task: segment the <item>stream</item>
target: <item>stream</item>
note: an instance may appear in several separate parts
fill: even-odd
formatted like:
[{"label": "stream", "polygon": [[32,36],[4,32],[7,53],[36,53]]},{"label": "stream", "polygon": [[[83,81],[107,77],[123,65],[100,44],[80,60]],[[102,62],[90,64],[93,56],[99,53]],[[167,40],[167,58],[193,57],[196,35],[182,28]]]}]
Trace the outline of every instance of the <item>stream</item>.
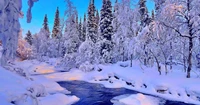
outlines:
[{"label": "stream", "polygon": [[[71,94],[76,96],[80,98],[80,100],[76,103],[72,105],[113,105],[110,100],[117,96],[129,94],[136,94],[140,93],[136,91],[123,88],[105,88],[102,84],[98,84],[90,83],[82,81],[66,81],[62,82],[58,82],[61,86],[72,92]],[[162,101],[160,104],[161,105],[193,105],[191,104],[185,104],[187,103],[172,101],[162,99],[164,98],[155,97],[157,96],[148,95],[150,96],[158,98]],[[148,94],[143,94],[146,95]],[[164,104],[163,102],[164,100]]]}]

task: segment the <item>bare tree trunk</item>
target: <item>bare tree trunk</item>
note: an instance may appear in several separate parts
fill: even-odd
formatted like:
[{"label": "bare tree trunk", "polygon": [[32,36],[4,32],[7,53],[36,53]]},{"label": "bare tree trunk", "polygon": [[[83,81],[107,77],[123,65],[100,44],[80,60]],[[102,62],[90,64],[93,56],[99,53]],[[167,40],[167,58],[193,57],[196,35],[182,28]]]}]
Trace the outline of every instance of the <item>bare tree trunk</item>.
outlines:
[{"label": "bare tree trunk", "polygon": [[161,71],[161,67],[159,63],[159,61],[152,51],[150,51],[152,54],[157,64],[157,68],[160,75],[162,75]]},{"label": "bare tree trunk", "polygon": [[133,54],[131,54],[131,68],[133,65]]},{"label": "bare tree trunk", "polygon": [[168,74],[167,63],[165,60],[165,74],[167,75]]},{"label": "bare tree trunk", "polygon": [[187,70],[186,63],[186,59],[184,55],[183,59],[184,65],[184,71],[186,74]]},{"label": "bare tree trunk", "polygon": [[125,57],[124,46],[123,48],[123,55],[122,53],[123,59],[123,63],[125,61]]},{"label": "bare tree trunk", "polygon": [[155,59],[156,61],[159,74],[162,75],[161,72],[161,67],[157,58],[155,56]]},{"label": "bare tree trunk", "polygon": [[189,50],[188,63],[187,74],[187,78],[190,78],[191,77],[190,74],[192,67],[192,56],[193,42],[193,38],[191,38],[193,37],[189,38]]},{"label": "bare tree trunk", "polygon": [[[173,58],[171,53],[170,58],[170,70],[172,70],[172,60]],[[172,52],[173,47],[172,46],[172,42],[170,42],[170,48]]]}]

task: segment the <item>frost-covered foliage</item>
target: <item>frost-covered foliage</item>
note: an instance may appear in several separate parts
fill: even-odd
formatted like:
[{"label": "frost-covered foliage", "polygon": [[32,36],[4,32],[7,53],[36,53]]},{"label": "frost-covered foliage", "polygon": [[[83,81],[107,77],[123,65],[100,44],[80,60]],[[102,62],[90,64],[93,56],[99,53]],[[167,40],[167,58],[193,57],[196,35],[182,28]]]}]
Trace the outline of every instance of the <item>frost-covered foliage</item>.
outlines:
[{"label": "frost-covered foliage", "polygon": [[110,63],[112,62],[112,58],[111,55],[113,50],[112,49],[113,45],[112,44],[113,28],[112,24],[113,18],[112,10],[111,1],[109,0],[103,0],[103,5],[101,11],[100,26],[99,24],[100,28],[100,37],[99,42],[101,46],[100,47],[100,52],[102,59],[103,62],[106,63]]},{"label": "frost-covered foliage", "polygon": [[[3,47],[3,51],[1,61],[1,65],[6,65],[8,60],[11,60],[15,58],[16,54],[18,39],[18,34],[20,30],[20,24],[18,19],[22,14],[21,10],[22,8],[22,0],[1,0],[0,3],[0,38],[2,41]],[[27,22],[30,22],[31,20],[31,9],[34,3],[35,2],[39,0],[28,0],[29,10],[28,8],[27,17]]]},{"label": "frost-covered foliage", "polygon": [[[31,10],[34,5],[34,2],[40,1],[38,0],[28,0],[28,3],[29,7],[27,13],[27,22],[30,23],[32,18],[32,14]],[[22,0],[20,0],[20,1],[21,1]]]},{"label": "frost-covered foliage", "polygon": [[44,56],[47,56],[49,52],[47,52],[48,50],[49,45],[48,44],[48,37],[47,36],[49,35],[49,31],[48,33],[45,29],[42,28],[39,33],[33,36],[33,45],[35,48],[35,53],[38,55],[36,56],[39,60],[40,59]]},{"label": "frost-covered foliage", "polygon": [[92,43],[96,43],[98,39],[97,32],[96,28],[97,28],[96,20],[95,13],[95,9],[94,0],[90,0],[90,3],[88,9],[88,13],[87,26],[86,39],[88,39],[92,41],[94,42]]},{"label": "frost-covered foliage", "polygon": [[33,53],[32,46],[24,39],[23,39],[21,34],[20,33],[18,41],[17,56],[23,60],[24,60],[28,59],[33,58]]},{"label": "frost-covered foliage", "polygon": [[80,44],[79,35],[78,37],[79,33],[79,32],[77,28],[77,23],[75,22],[77,15],[78,15],[75,7],[73,6],[71,1],[69,0],[67,0],[67,7],[68,7],[65,13],[66,13],[67,18],[66,23],[66,28],[63,38],[64,36],[65,42],[64,44],[66,48],[66,54],[69,54],[77,52],[78,48]]},{"label": "frost-covered foliage", "polygon": [[139,23],[138,25],[140,15],[137,8],[134,9],[134,11],[131,7],[131,1],[129,0],[122,0],[122,2],[120,3],[116,3],[114,15],[114,20],[113,22],[114,26],[114,30],[115,32],[113,37],[114,47],[114,62],[121,61],[123,61],[128,60],[129,52],[128,53],[129,48],[128,46],[137,35],[139,28]]},{"label": "frost-covered foliage", "polygon": [[28,33],[26,35],[25,39],[31,46],[33,41],[32,35],[30,31],[28,31]]},{"label": "frost-covered foliage", "polygon": [[16,54],[18,40],[18,36],[20,29],[20,25],[18,20],[20,15],[22,6],[21,1],[19,3],[18,0],[1,0],[0,3],[0,38],[2,41],[3,49],[1,61],[1,65],[5,65],[9,59],[10,60],[11,60],[15,58]]},{"label": "frost-covered foliage", "polygon": [[89,40],[87,40],[80,45],[78,53],[79,53],[76,60],[77,64],[77,65],[81,65],[83,63],[87,61],[88,62],[93,63],[91,64],[98,63],[98,54],[99,56],[97,48],[93,42]]},{"label": "frost-covered foliage", "polygon": [[84,72],[90,72],[95,70],[93,69],[95,69],[93,64],[92,64],[87,61],[86,62],[80,65],[79,69],[83,71]]},{"label": "frost-covered foliage", "polygon": [[[199,0],[188,0],[183,2],[182,0],[169,0],[161,3],[157,1],[156,2],[157,6],[161,8],[158,8],[157,20],[164,26],[170,29],[170,31],[173,31],[178,35],[179,39],[177,40],[182,40],[186,39],[187,42],[188,40],[188,44],[185,46],[189,49],[185,51],[189,52],[188,53],[187,60],[187,77],[190,78],[190,73],[192,68],[193,58],[194,52],[195,41],[199,36],[199,28],[200,20],[199,16],[200,12],[199,11],[199,7],[200,3]],[[163,6],[160,6],[161,5]]]},{"label": "frost-covered foliage", "polygon": [[60,19],[59,14],[60,14],[58,6],[55,14],[55,17],[54,24],[52,32],[52,38],[58,38],[62,37],[60,35],[59,37],[61,29],[59,28],[61,27],[60,24]]},{"label": "frost-covered foliage", "polygon": [[67,68],[67,70],[72,68],[76,67],[76,57],[78,50],[78,48],[80,44],[79,35],[78,37],[79,33],[78,28],[77,29],[78,23],[77,24],[76,19],[78,15],[76,9],[73,5],[71,1],[70,0],[66,0],[67,6],[67,10],[65,12],[65,16],[67,16],[67,20],[65,21],[66,29],[65,27],[65,32],[62,38],[64,39],[63,42],[64,40],[65,53],[63,61],[64,61],[63,63]]}]

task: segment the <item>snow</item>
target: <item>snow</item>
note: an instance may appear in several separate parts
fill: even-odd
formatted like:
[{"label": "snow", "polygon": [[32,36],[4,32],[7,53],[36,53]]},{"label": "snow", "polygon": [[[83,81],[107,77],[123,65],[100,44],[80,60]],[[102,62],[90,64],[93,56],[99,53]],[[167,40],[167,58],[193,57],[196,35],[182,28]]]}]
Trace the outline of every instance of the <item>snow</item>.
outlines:
[{"label": "snow", "polygon": [[[192,78],[188,79],[189,78],[185,78],[185,74],[182,70],[182,68],[178,66],[174,67],[174,70],[167,75],[159,75],[159,74],[156,70],[156,66],[151,68],[148,68],[140,65],[139,61],[133,61],[133,67],[121,67],[121,62],[118,63],[113,65],[99,65],[98,67],[102,69],[99,73],[98,69],[94,71],[89,72],[85,72],[78,69],[72,69],[71,71],[67,72],[49,74],[45,75],[45,77],[51,80],[56,81],[67,81],[78,80],[85,81],[93,83],[99,83],[104,85],[105,87],[110,88],[119,88],[124,87],[128,89],[136,90],[136,91],[153,95],[164,98],[168,100],[181,101],[187,103],[200,104],[200,102],[198,99],[200,91],[198,87],[200,87],[200,84],[196,84],[200,82],[199,78],[196,78],[196,74],[192,73]],[[129,66],[129,62],[126,62],[128,66]]]},{"label": "snow", "polygon": [[[200,82],[199,78],[197,78],[195,73],[192,73],[192,78],[189,79],[185,78],[185,74],[180,66],[173,66],[174,70],[167,75],[161,75],[156,71],[156,67],[148,68],[140,65],[139,61],[133,61],[133,67],[130,67],[129,62],[119,62],[115,64],[99,65],[95,65],[93,71],[82,70],[78,69],[72,69],[68,72],[60,72],[61,68],[56,66],[62,60],[53,58],[54,59],[49,59],[45,62],[41,62],[36,60],[30,60],[18,61],[14,62],[13,67],[16,68],[20,68],[28,73],[28,78],[25,78],[17,74],[0,67],[0,72],[1,74],[0,79],[4,82],[0,82],[0,97],[5,101],[1,101],[0,104],[7,105],[12,105],[11,101],[22,105],[24,104],[28,105],[33,102],[41,103],[41,105],[55,105],[56,102],[60,102],[60,105],[69,105],[78,101],[80,99],[75,96],[71,96],[69,91],[62,87],[56,82],[61,81],[67,81],[78,80],[85,81],[93,83],[99,83],[103,85],[108,88],[119,88],[123,87],[143,93],[150,94],[156,96],[161,97],[168,100],[181,101],[187,103],[200,104],[199,98],[200,96],[200,89],[199,91],[200,84],[196,84]],[[143,102],[146,102],[151,105],[155,105],[150,102],[155,103],[159,101],[155,98],[141,94],[131,95],[127,97],[120,98],[119,101],[121,103],[131,105],[130,103],[134,103],[134,105],[149,105]],[[41,96],[34,100],[34,96]],[[26,103],[22,100],[29,100]],[[24,98],[27,94],[29,98]],[[127,66],[121,66],[125,64]],[[93,65],[89,65],[89,67]]]},{"label": "snow", "polygon": [[160,101],[158,98],[156,98],[149,96],[144,95],[139,93],[140,94],[136,94],[128,96],[126,95],[118,96],[112,99],[111,102],[115,103],[113,104],[116,105],[160,105],[161,102]]},{"label": "snow", "polygon": [[43,98],[43,97],[39,99],[43,100],[39,103],[42,105],[57,105],[59,102],[59,105],[69,105],[73,104],[73,103],[78,101],[80,99],[75,96],[67,96],[63,94],[53,94],[55,95],[50,95],[49,98]]},{"label": "snow", "polygon": [[[0,105],[39,105],[56,105],[59,101],[59,105],[70,105],[78,101],[79,99],[78,97],[71,95],[70,96],[71,92],[67,90],[62,87],[57,83],[46,78],[42,75],[44,70],[43,69],[47,70],[47,73],[52,73],[50,69],[53,71],[57,70],[56,69],[46,63],[42,63],[38,61],[34,60],[25,61],[17,61],[12,64],[14,65],[9,68],[15,68],[13,69],[19,68],[29,73],[28,77],[25,77],[21,76],[14,72],[5,69],[0,66],[0,75],[1,73],[0,80],[1,80],[0,85],[0,99],[1,97]],[[37,74],[33,71],[39,71]],[[33,70],[37,68],[39,69],[37,70]]]}]

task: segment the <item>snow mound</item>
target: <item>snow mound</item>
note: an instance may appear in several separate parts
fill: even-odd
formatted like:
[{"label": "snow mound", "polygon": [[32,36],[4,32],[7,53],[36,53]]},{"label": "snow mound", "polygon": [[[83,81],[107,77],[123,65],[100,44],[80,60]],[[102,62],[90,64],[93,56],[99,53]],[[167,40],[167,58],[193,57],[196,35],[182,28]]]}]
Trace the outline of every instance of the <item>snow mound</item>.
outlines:
[{"label": "snow mound", "polygon": [[43,97],[39,99],[41,99],[40,104],[41,105],[58,105],[59,102],[59,105],[70,105],[80,100],[79,99],[79,98],[75,96],[67,96],[63,94],[58,94],[60,93],[48,96],[48,98],[43,98]]},{"label": "snow mound", "polygon": [[140,94],[129,95],[131,96],[125,95],[116,97],[111,100],[112,103],[113,101],[114,105],[159,105],[161,102],[161,100],[157,98],[149,96],[144,95],[139,93]]}]

